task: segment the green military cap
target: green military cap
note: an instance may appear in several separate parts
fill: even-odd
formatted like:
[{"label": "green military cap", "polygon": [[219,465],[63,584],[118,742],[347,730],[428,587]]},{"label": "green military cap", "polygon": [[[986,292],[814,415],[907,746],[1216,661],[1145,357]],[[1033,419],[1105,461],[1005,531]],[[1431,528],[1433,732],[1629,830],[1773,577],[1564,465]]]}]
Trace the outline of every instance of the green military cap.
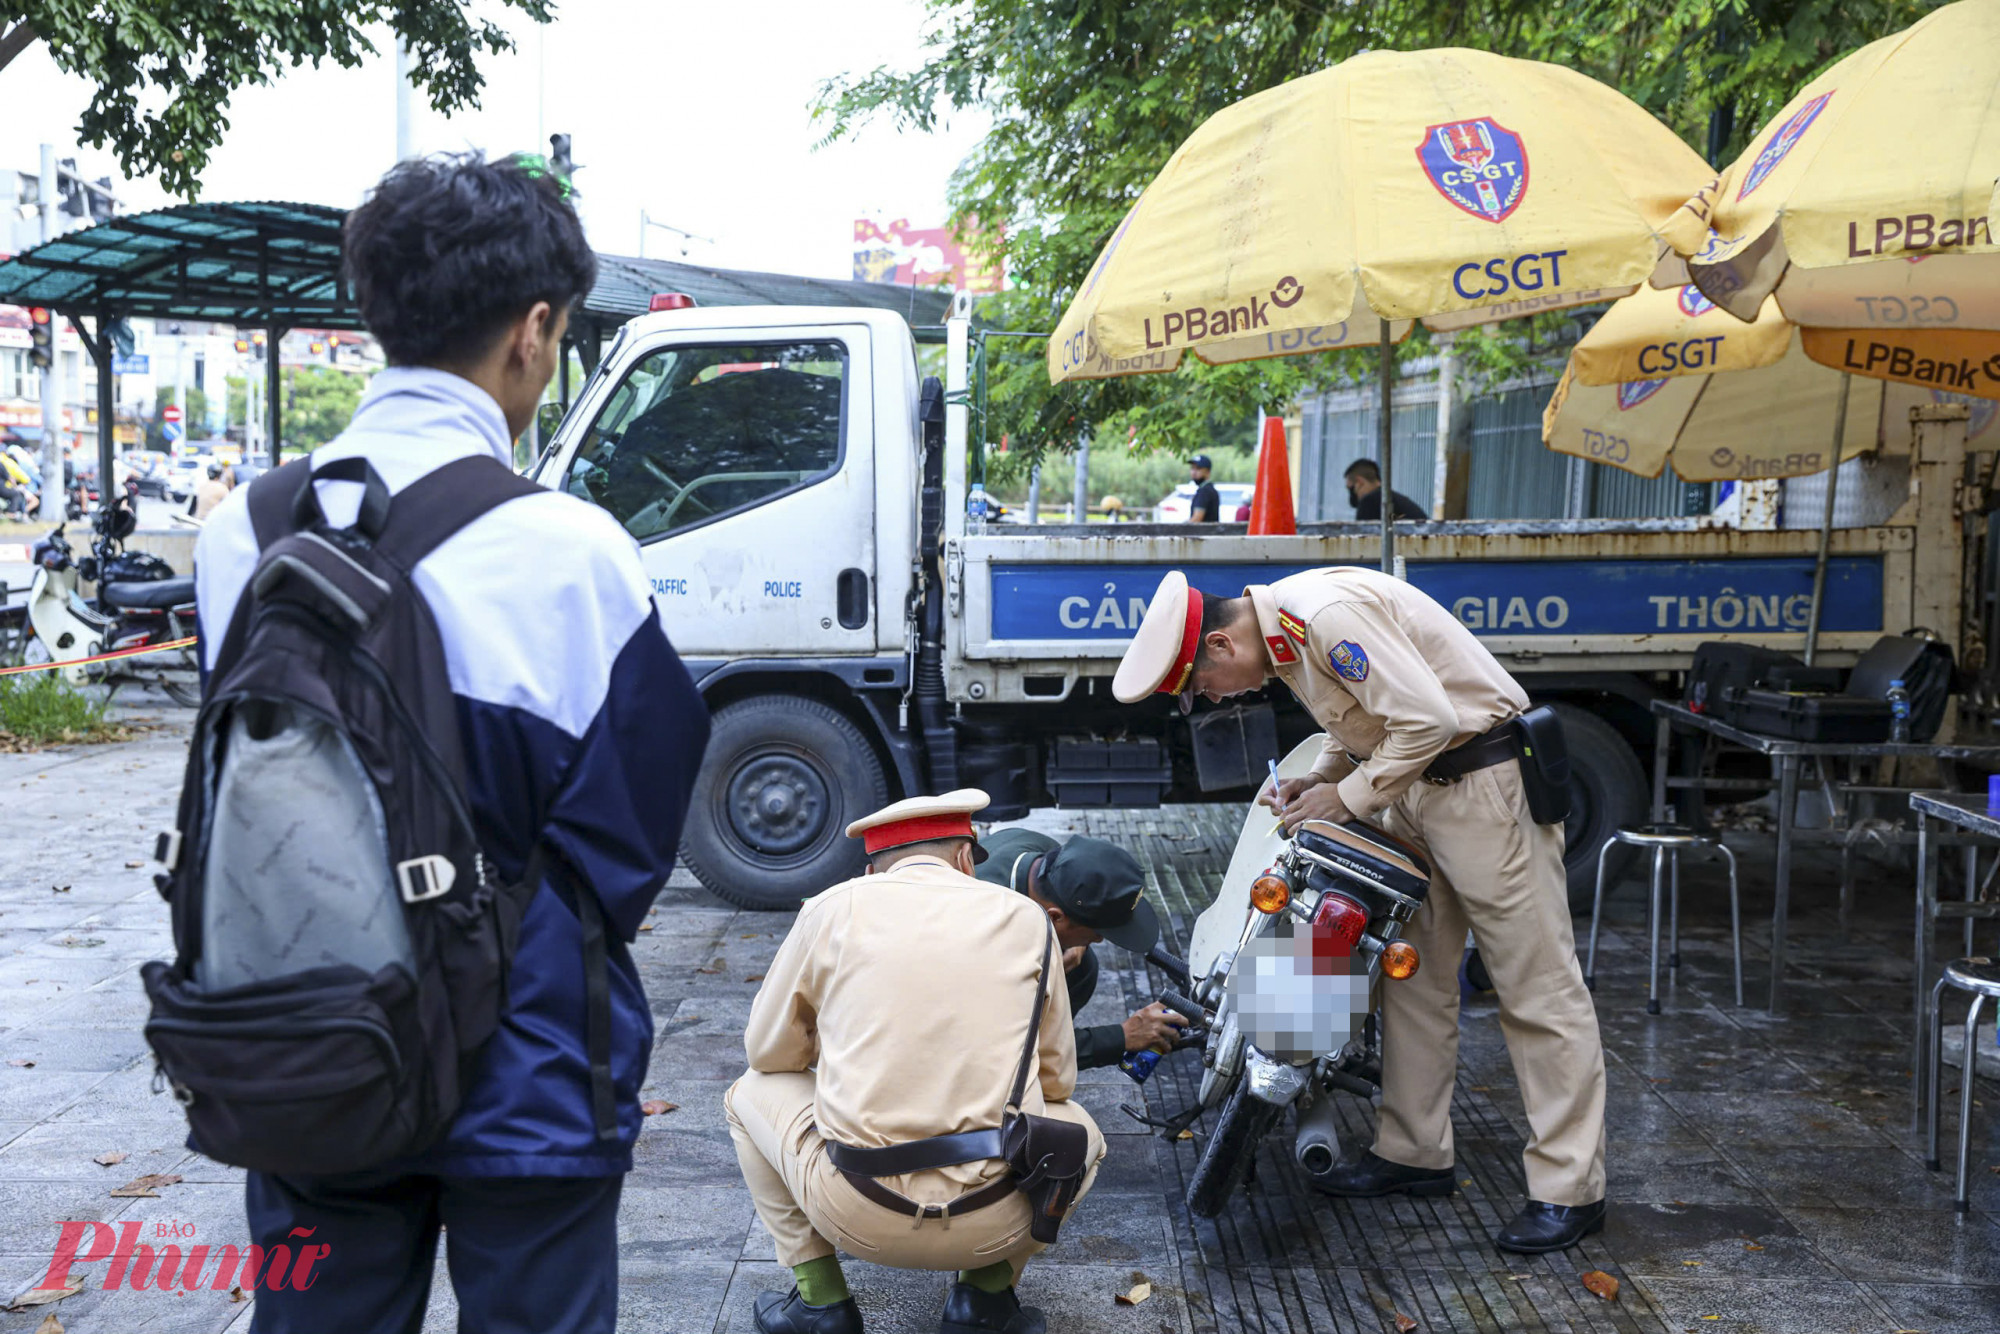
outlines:
[{"label": "green military cap", "polygon": [[1032,867],[1030,885],[1036,893],[1062,909],[1071,919],[1098,932],[1107,940],[1136,954],[1144,954],[1158,941],[1159,925],[1155,910],[1143,899],[1144,875],[1136,859],[1127,850],[1098,838],[1075,837],[1043,855]]}]

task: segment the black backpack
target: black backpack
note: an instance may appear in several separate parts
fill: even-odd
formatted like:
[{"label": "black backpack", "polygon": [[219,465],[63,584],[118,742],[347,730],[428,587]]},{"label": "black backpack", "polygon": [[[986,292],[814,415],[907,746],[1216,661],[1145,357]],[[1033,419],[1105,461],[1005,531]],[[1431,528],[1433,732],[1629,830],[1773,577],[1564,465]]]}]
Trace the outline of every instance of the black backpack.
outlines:
[{"label": "black backpack", "polygon": [[[499,1024],[520,921],[542,878],[552,877],[583,923],[593,1089],[599,1137],[615,1137],[603,921],[595,898],[539,840],[519,884],[496,883],[467,804],[458,717],[438,628],[410,573],[431,550],[493,507],[540,490],[493,459],[472,456],[433,470],[394,497],[364,458],[292,463],[254,481],[247,500],[261,555],[227,628],[195,727],[174,834],[162,836],[160,890],[171,903],[177,959],[142,969],[152,1008],[145,1032],[163,1079],[184,1106],[195,1148],[221,1162],[278,1174],[325,1174],[363,1170],[424,1148],[446,1130],[460,1105],[477,1053]],[[360,514],[351,529],[328,526],[313,489],[314,478],[362,483]]]}]

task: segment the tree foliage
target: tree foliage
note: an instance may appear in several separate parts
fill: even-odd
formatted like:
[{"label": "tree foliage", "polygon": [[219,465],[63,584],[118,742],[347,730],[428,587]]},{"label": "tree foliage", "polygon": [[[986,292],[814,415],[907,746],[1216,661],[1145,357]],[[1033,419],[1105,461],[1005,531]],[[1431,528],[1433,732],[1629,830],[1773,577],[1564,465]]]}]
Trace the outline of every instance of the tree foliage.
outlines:
[{"label": "tree foliage", "polygon": [[[227,102],[242,86],[268,83],[274,70],[329,61],[351,69],[376,52],[362,29],[384,23],[409,46],[414,82],[441,114],[475,104],[484,82],[476,57],[513,50],[513,40],[498,23],[468,14],[469,0],[101,0],[0,0],[0,68],[37,39],[47,44],[59,68],[90,81],[96,90],[78,125],[79,138],[94,147],[110,146],[128,176],[158,176],[165,189],[192,199],[199,194],[201,173],[229,127]],[[549,0],[496,0],[540,24],[551,20]]]},{"label": "tree foliage", "polygon": [[284,367],[280,384],[283,398],[280,428],[283,452],[304,453],[326,443],[346,428],[360,402],[366,384],[362,376],[322,366]]},{"label": "tree foliage", "polygon": [[[1814,72],[1859,45],[1906,26],[1934,6],[1926,0],[1577,0],[1562,6],[1524,0],[1278,0],[1258,6],[1220,0],[930,0],[933,24],[922,66],[833,81],[814,107],[834,139],[873,119],[925,131],[955,111],[979,110],[992,118],[993,130],[953,177],[950,199],[958,219],[1003,220],[1011,290],[982,307],[994,324],[1013,329],[1051,330],[1112,229],[1180,142],[1211,114],[1254,93],[1366,50],[1464,46],[1567,64],[1626,92],[1706,154],[1713,111],[1724,130],[1717,160],[1726,161]],[[1261,406],[1276,409],[1311,388],[1372,375],[1376,353],[1369,350],[1051,388],[1038,341],[1004,340],[991,360],[992,436],[1008,430],[1030,448],[1069,444],[1087,423],[1122,439],[1135,427],[1142,445],[1180,448],[1204,445],[1218,422],[1241,422]],[[1516,344],[1503,332],[1462,336],[1469,363],[1496,372],[1518,361]],[[1421,332],[1402,348],[1404,358],[1429,350]]]}]

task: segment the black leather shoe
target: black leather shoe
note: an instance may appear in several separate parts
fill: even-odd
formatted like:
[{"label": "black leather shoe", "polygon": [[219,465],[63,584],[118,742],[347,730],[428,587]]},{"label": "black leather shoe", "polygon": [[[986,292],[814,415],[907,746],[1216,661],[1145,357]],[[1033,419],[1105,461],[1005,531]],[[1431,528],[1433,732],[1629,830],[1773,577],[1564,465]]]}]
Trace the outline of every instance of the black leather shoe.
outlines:
[{"label": "black leather shoe", "polygon": [[1046,1334],[1046,1321],[1040,1309],[1021,1305],[1015,1292],[1011,1287],[1000,1293],[989,1293],[967,1284],[954,1281],[950,1286],[940,1326],[940,1334]]},{"label": "black leather shoe", "polygon": [[1419,1169],[1391,1162],[1364,1150],[1357,1158],[1345,1159],[1322,1175],[1307,1177],[1309,1185],[1324,1193],[1346,1198],[1371,1198],[1400,1193],[1421,1196],[1447,1196],[1455,1190],[1454,1169]]},{"label": "black leather shoe", "polygon": [[1561,1206],[1530,1200],[1495,1239],[1499,1250],[1522,1254],[1539,1254],[1563,1250],[1578,1244],[1583,1237],[1601,1231],[1606,1217],[1606,1204],[1603,1200],[1583,1206]]},{"label": "black leather shoe", "polygon": [[851,1297],[830,1305],[816,1306],[806,1303],[796,1287],[788,1295],[770,1291],[762,1292],[755,1301],[753,1310],[755,1327],[764,1334],[861,1334],[863,1324],[858,1307]]}]

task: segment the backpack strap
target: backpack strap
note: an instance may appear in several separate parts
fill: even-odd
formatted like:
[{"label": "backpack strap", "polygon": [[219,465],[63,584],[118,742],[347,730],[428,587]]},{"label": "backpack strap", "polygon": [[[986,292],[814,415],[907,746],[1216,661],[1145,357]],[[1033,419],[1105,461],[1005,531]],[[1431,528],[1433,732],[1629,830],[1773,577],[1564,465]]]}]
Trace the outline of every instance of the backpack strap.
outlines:
[{"label": "backpack strap", "polygon": [[375,549],[404,570],[410,570],[446,540],[489,511],[509,501],[545,491],[540,485],[517,475],[490,455],[477,455],[460,458],[435,469],[395,494],[386,522],[375,540]]},{"label": "backpack strap", "polygon": [[298,526],[294,517],[301,497],[309,491],[313,475],[310,456],[293,460],[252,481],[249,486],[247,503],[259,551],[267,549],[280,539],[297,531]]}]

